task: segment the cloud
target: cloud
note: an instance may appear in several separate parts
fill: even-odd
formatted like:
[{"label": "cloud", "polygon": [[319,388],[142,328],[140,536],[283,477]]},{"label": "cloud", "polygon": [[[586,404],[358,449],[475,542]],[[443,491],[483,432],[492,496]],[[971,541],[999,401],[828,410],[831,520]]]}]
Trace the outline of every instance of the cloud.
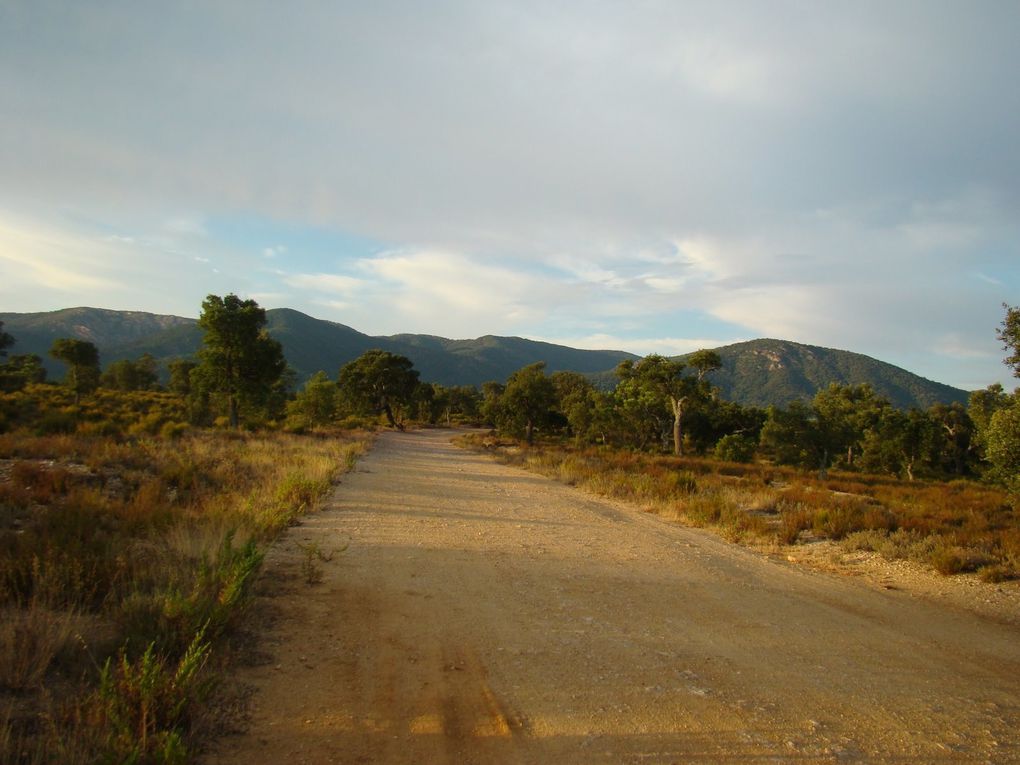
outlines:
[{"label": "cloud", "polygon": [[19,293],[42,288],[52,293],[57,293],[65,299],[81,293],[115,290],[122,287],[121,283],[104,274],[103,254],[109,249],[117,247],[121,241],[95,242],[67,235],[62,232],[36,225],[31,222],[0,218],[0,261],[4,266],[4,287],[0,291],[7,305],[17,304]]},{"label": "cloud", "polygon": [[531,337],[533,339],[578,348],[597,350],[623,350],[642,356],[655,353],[668,356],[682,355],[702,349],[711,349],[737,342],[748,338],[693,338],[671,337],[650,338],[646,337],[623,337],[601,333],[584,336]]},{"label": "cloud", "polygon": [[[442,0],[440,12],[383,3],[292,8],[265,6],[253,15],[226,1],[210,0],[199,17],[187,6],[30,4],[0,25],[0,91],[5,94],[0,133],[0,207],[21,210],[77,243],[25,262],[6,256],[4,295],[15,301],[33,290],[50,305],[73,294],[167,305],[172,285],[185,305],[196,289],[287,295],[381,328],[476,335],[475,330],[566,336],[705,337],[700,320],[728,323],[734,336],[774,335],[902,358],[920,347],[936,376],[943,339],[958,334],[960,346],[993,347],[997,307],[1019,291],[1020,93],[1011,78],[1020,67],[1020,7],[1005,2],[972,8],[947,0],[886,4],[718,3],[703,1],[577,7],[526,2],[508,5]],[[386,244],[381,254],[340,246],[311,257],[295,235],[314,226]],[[230,238],[223,220],[274,221],[288,233]],[[261,271],[271,260],[291,277]]]},{"label": "cloud", "polygon": [[344,275],[320,273],[312,274],[296,274],[284,276],[282,281],[289,286],[318,293],[343,294],[353,293],[364,288],[365,284],[364,280]]},{"label": "cloud", "polygon": [[404,250],[384,253],[358,262],[361,273],[377,281],[376,293],[385,293],[390,325],[395,319],[406,322],[404,332],[409,327],[435,327],[428,332],[449,332],[454,329],[461,333],[467,328],[477,328],[478,334],[512,331],[530,321],[538,321],[550,313],[558,297],[563,298],[570,290],[540,277],[514,268],[484,263],[457,253],[434,250]]}]

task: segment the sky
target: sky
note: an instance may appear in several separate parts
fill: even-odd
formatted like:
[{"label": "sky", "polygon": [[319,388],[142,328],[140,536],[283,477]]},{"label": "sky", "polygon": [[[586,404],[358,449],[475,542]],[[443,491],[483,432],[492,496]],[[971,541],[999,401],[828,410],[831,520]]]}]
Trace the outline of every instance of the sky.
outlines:
[{"label": "sky", "polygon": [[1007,0],[555,2],[465,0],[344,2],[0,0],[0,311],[35,312],[81,305],[197,317],[205,295],[235,293],[269,308],[289,307],[375,335],[409,332],[460,338],[510,334],[580,347],[674,354],[765,336],[860,352],[963,389],[1014,385],[994,331],[1020,294],[1020,3]]}]

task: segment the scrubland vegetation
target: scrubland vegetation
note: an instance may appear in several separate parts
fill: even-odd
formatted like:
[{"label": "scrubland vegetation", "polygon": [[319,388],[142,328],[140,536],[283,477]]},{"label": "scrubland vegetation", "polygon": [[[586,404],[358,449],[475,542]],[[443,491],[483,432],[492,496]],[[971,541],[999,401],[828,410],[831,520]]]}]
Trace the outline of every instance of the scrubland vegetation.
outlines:
[{"label": "scrubland vegetation", "polygon": [[891,559],[909,559],[931,567],[945,575],[974,570],[986,581],[1003,581],[1020,573],[1020,513],[1013,498],[999,488],[961,480],[947,482],[907,481],[866,474],[831,471],[825,478],[793,468],[766,464],[731,463],[711,458],[654,455],[601,447],[579,447],[551,441],[534,445],[480,435],[463,437],[464,444],[493,453],[505,463],[520,466],[609,497],[634,502],[645,509],[695,526],[715,529],[731,540],[757,545],[791,545],[819,539],[837,540],[848,549],[868,549]]},{"label": "scrubland vegetation", "polygon": [[[100,377],[93,352],[64,342],[58,350],[79,365],[61,385],[45,384],[5,364],[7,392],[0,393],[0,763],[182,763],[192,760],[196,743],[213,718],[210,699],[269,542],[303,513],[310,510],[367,447],[368,434],[332,429],[302,435],[287,430],[283,416],[273,416],[275,381],[262,379],[263,388],[208,376],[204,388],[158,391],[149,361],[113,365]],[[224,427],[244,416],[249,418],[247,429]]]},{"label": "scrubland vegetation", "polygon": [[[371,350],[339,369],[335,381],[322,371],[295,392],[280,345],[265,333],[265,313],[254,301],[208,296],[199,323],[206,333],[199,356],[171,361],[163,388],[154,359],[120,360],[101,371],[98,351],[87,341],[57,339],[50,353],[69,369],[63,384],[48,384],[38,356],[5,356],[15,340],[0,327],[0,763],[184,763],[205,718],[203,709],[269,541],[328,490],[338,471],[349,468],[368,442],[360,427],[466,423],[489,425],[510,442],[487,438],[504,460],[698,526],[715,527],[731,539],[765,545],[796,544],[820,538],[924,563],[945,574],[974,570],[988,582],[1016,578],[1020,570],[1020,397],[995,386],[973,393],[969,404],[901,412],[865,386],[831,386],[807,402],[763,410],[720,400],[710,381],[720,357],[704,350],[683,361],[654,356],[619,365],[615,390],[602,390],[577,372],[546,373],[543,363],[522,367],[504,383],[451,387],[422,382],[407,357]],[[1020,378],[1020,309],[1008,307],[999,335]],[[314,582],[318,550],[308,550],[308,582]]]},{"label": "scrubland vegetation", "polygon": [[[613,391],[600,391],[581,375],[561,371],[548,376],[540,363],[523,368],[503,384],[484,385],[480,414],[503,436],[519,439],[510,447],[495,450],[505,460],[612,497],[637,501],[656,511],[694,525],[715,527],[731,538],[757,543],[790,545],[820,537],[838,541],[846,547],[924,563],[945,575],[974,570],[987,582],[1016,578],[1020,569],[1020,390],[1009,395],[999,384],[972,393],[968,406],[939,404],[927,410],[900,411],[866,385],[831,385],[806,402],[763,410],[720,400],[711,385],[711,374],[720,364],[713,351],[700,351],[684,362],[652,355],[636,363],[625,362],[616,370],[620,382]],[[1020,309],[1006,306],[1006,317],[998,331],[1011,369],[1020,377]],[[491,439],[474,439],[478,443],[499,444]]]},{"label": "scrubland vegetation", "polygon": [[[0,436],[0,750],[9,762],[184,762],[190,735],[198,724],[219,652],[248,599],[266,544],[328,491],[339,470],[349,467],[365,447],[365,437],[301,436],[279,432],[252,433],[175,427],[176,404],[168,394],[129,396],[101,395],[80,412],[49,408],[36,390],[22,392],[18,404],[32,403],[44,432],[60,422],[57,432],[41,435],[21,427]],[[64,418],[77,418],[79,428],[67,431]],[[110,406],[105,422],[98,417],[104,403]]]}]

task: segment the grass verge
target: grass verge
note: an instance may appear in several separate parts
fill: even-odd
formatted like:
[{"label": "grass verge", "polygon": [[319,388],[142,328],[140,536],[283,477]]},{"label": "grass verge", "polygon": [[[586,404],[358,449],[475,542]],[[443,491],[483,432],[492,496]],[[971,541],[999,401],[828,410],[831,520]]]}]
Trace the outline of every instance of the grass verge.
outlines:
[{"label": "grass verge", "polygon": [[221,645],[242,616],[267,545],[300,515],[311,510],[368,447],[367,434],[308,435],[172,430],[154,426],[144,433],[106,435],[95,430],[47,433],[20,431],[0,435],[0,763],[183,763],[191,759],[205,699],[215,676]]},{"label": "grass verge", "polygon": [[797,470],[763,464],[741,464],[703,458],[668,457],[599,448],[578,448],[552,443],[529,446],[474,433],[458,440],[462,446],[491,454],[504,463],[522,467],[607,497],[623,500],[689,525],[712,528],[730,540],[765,546],[789,546],[821,539],[833,539],[849,550],[871,550],[889,559],[910,559],[945,575],[975,571],[985,581],[999,582],[1016,578],[1020,569],[1020,510],[1015,499],[995,488],[971,482],[907,482],[880,476],[832,472],[824,480]]}]

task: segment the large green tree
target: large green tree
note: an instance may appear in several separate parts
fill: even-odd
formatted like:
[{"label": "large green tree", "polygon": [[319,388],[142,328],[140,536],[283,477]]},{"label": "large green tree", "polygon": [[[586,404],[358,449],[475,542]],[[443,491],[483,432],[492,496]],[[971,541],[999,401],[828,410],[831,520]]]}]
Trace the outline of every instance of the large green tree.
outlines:
[{"label": "large green tree", "polygon": [[9,357],[6,363],[0,364],[0,391],[9,392],[20,390],[30,383],[40,383],[45,381],[47,374],[40,357],[34,354],[20,354]]},{"label": "large green tree", "polygon": [[53,358],[66,364],[68,368],[64,383],[74,391],[76,405],[80,402],[81,396],[90,393],[98,387],[100,376],[100,366],[98,349],[93,343],[79,339],[59,338],[54,341],[48,354]]},{"label": "large green tree", "polygon": [[135,361],[124,359],[116,361],[109,365],[100,378],[100,384],[105,388],[128,391],[148,390],[155,387],[158,381],[157,362],[151,354],[145,354]]},{"label": "large green tree", "polygon": [[964,406],[957,401],[950,404],[936,404],[927,411],[935,426],[933,442],[932,462],[943,472],[964,475],[969,471],[969,459],[972,453],[972,441],[974,434],[974,424]]},{"label": "large green tree", "polygon": [[805,468],[818,467],[822,473],[827,469],[830,451],[814,410],[802,401],[795,400],[785,409],[770,406],[767,411],[767,418],[761,430],[760,441],[762,447],[772,455],[777,463],[800,466]]},{"label": "large green tree", "polygon": [[203,303],[198,325],[204,330],[203,345],[199,352],[199,363],[195,375],[204,389],[225,397],[230,426],[238,427],[241,409],[266,414],[287,368],[281,345],[269,336],[265,329],[266,319],[265,311],[253,299],[243,300],[232,293],[222,297],[210,294]]},{"label": "large green tree", "polygon": [[876,395],[871,386],[865,383],[857,385],[844,385],[833,383],[814,396],[812,402],[821,434],[831,459],[843,454],[846,467],[853,467],[855,456],[860,452],[866,433],[873,429],[881,419],[883,411],[891,407],[888,401]]},{"label": "large green tree", "polygon": [[15,342],[15,338],[3,330],[3,322],[0,320],[0,358],[3,358],[7,356],[7,348],[11,347]]},{"label": "large green tree", "polygon": [[339,370],[338,383],[343,398],[357,411],[364,413],[384,414],[391,427],[403,429],[395,414],[395,408],[407,408],[412,404],[419,381],[419,372],[413,369],[413,362],[404,356],[377,349],[364,352],[361,356],[345,365]]},{"label": "large green tree", "polygon": [[552,423],[556,406],[556,392],[553,382],[545,373],[545,362],[538,362],[519,369],[510,375],[500,398],[498,422],[501,428],[516,435],[523,435],[529,444],[533,443],[535,431]]},{"label": "large green tree", "polygon": [[1020,493],[1020,395],[1016,395],[1012,406],[1000,409],[993,414],[987,433],[986,446],[986,457],[993,467],[993,475],[1000,480],[1013,492]]},{"label": "large green tree", "polygon": [[1012,368],[1014,376],[1020,378],[1020,306],[1011,306],[1004,303],[1003,307],[1006,313],[1005,317],[997,331],[997,336],[1003,344],[1003,349],[1010,354],[1004,359],[1004,363]]},{"label": "large green tree", "polygon": [[336,385],[324,371],[319,371],[306,382],[303,389],[287,405],[288,423],[301,428],[305,428],[328,425],[336,419],[339,393]]},{"label": "large green tree", "polygon": [[184,396],[190,395],[192,391],[192,385],[191,378],[192,372],[198,365],[196,361],[189,359],[176,359],[168,363],[169,379],[168,389],[172,392]]},{"label": "large green tree", "polygon": [[685,415],[691,407],[710,398],[712,390],[705,379],[706,374],[721,366],[720,356],[713,351],[702,350],[692,355],[689,360],[695,372],[694,376],[685,374],[686,365],[683,361],[669,359],[657,354],[649,355],[635,364],[629,360],[622,362],[616,369],[620,382],[618,392],[623,400],[638,403],[643,400],[656,400],[672,417],[672,431],[673,452],[677,455],[683,455],[683,423]]}]

